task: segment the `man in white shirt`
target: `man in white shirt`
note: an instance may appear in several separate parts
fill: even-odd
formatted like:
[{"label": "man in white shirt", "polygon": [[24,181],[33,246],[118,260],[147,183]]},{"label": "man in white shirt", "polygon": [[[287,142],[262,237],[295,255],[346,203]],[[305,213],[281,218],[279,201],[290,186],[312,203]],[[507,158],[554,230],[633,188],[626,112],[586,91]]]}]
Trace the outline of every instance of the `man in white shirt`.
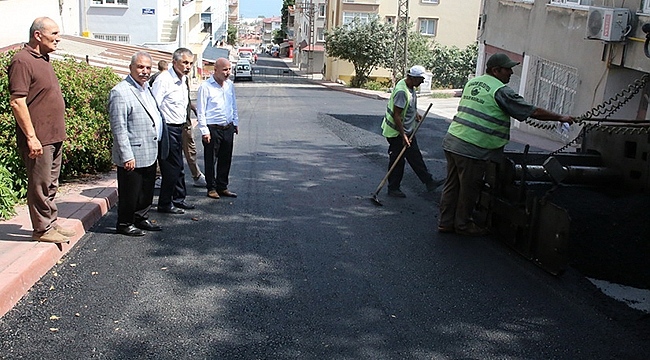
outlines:
[{"label": "man in white shirt", "polygon": [[170,147],[168,157],[160,159],[160,166],[162,177],[157,212],[176,214],[183,214],[185,209],[194,209],[194,205],[186,203],[186,189],[183,159],[183,131],[186,124],[187,110],[189,102],[189,90],[187,86],[187,77],[194,63],[194,55],[188,48],[179,48],[173,53],[172,66],[169,70],[161,72],[154,82],[152,91],[159,108],[168,127]]},{"label": "man in white shirt", "polygon": [[199,86],[197,96],[197,109],[198,127],[201,132],[204,149],[205,174],[208,192],[207,196],[214,199],[218,199],[222,196],[231,197],[237,197],[237,194],[228,190],[229,175],[233,151],[234,135],[238,133],[238,114],[235,95],[234,84],[229,78],[231,71],[231,62],[225,58],[220,58],[216,61],[213,75]]}]

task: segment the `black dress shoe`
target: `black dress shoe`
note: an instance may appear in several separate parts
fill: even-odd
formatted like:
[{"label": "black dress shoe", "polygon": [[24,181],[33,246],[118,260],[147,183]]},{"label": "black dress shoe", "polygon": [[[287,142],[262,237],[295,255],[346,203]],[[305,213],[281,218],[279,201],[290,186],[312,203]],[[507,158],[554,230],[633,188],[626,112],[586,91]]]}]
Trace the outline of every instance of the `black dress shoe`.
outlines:
[{"label": "black dress shoe", "polygon": [[180,202],[175,202],[174,205],[175,207],[188,210],[195,209],[195,206],[187,203],[184,201]]},{"label": "black dress shoe", "polygon": [[147,219],[139,222],[135,223],[135,227],[139,229],[151,231],[161,231],[162,227],[158,225],[151,222],[151,221]]},{"label": "black dress shoe", "polygon": [[128,225],[121,224],[116,226],[116,233],[128,236],[144,236],[145,232],[142,230],[136,227],[132,224]]},{"label": "black dress shoe", "polygon": [[183,214],[186,212],[182,209],[178,208],[174,206],[170,206],[172,207],[163,208],[165,207],[159,207],[158,206],[157,211],[161,213],[176,214]]}]

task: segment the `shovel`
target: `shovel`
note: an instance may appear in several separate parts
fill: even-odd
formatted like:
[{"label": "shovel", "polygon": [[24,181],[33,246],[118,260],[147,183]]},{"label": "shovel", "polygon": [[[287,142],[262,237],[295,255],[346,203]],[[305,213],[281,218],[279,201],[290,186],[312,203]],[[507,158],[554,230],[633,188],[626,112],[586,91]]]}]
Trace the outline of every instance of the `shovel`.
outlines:
[{"label": "shovel", "polygon": [[[390,175],[404,154],[407,148],[407,145],[404,145],[394,162],[384,177],[379,184],[376,190],[372,195],[371,200],[374,204],[380,206],[384,206],[378,198],[378,194],[381,190],[387,181]],[[423,115],[421,119],[416,125],[413,131],[409,137],[409,141],[411,141],[428,114],[431,107],[432,107],[432,103],[430,103],[427,109]]]}]

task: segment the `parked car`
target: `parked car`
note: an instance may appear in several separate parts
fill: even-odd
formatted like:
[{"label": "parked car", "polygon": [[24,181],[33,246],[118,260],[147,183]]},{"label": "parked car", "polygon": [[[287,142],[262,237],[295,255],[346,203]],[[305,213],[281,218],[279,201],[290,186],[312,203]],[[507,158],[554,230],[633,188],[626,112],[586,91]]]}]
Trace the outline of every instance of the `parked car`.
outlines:
[{"label": "parked car", "polygon": [[236,63],[235,68],[234,77],[234,81],[237,81],[243,79],[247,79],[251,81],[253,80],[252,73],[252,68],[250,62],[247,60],[240,60]]}]

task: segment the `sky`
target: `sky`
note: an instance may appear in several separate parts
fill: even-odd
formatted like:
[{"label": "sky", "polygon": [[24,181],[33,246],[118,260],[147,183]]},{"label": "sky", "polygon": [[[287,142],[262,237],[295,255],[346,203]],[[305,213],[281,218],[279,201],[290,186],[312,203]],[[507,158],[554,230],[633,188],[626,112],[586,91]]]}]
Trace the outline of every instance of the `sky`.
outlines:
[{"label": "sky", "polygon": [[260,16],[268,17],[281,15],[281,11],[283,0],[239,0],[239,9],[240,17],[247,18],[254,18]]}]

